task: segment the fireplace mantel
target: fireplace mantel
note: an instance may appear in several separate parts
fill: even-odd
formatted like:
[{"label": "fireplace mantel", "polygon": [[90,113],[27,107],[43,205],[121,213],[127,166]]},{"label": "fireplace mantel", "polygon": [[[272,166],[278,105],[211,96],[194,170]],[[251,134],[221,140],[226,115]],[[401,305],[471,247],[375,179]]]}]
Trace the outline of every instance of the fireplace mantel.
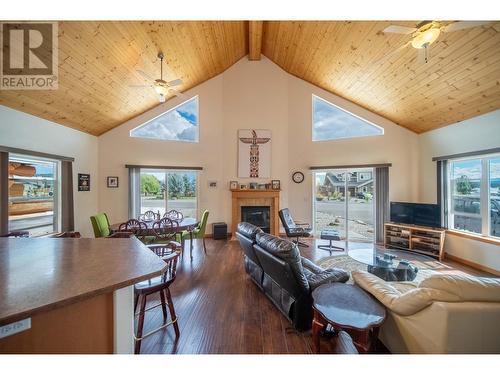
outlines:
[{"label": "fireplace mantel", "polygon": [[232,223],[231,228],[232,238],[235,239],[236,227],[241,220],[241,206],[270,206],[270,214],[271,218],[270,233],[279,237],[279,216],[278,214],[279,210],[280,190],[270,190],[248,189],[246,190],[231,190],[232,196]]}]

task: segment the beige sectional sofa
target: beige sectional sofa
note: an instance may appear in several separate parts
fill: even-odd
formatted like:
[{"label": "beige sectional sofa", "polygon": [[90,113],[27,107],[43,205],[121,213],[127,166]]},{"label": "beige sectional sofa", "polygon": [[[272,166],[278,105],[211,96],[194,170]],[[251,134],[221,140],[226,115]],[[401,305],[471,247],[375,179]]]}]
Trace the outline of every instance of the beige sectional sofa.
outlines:
[{"label": "beige sectional sofa", "polygon": [[401,283],[387,282],[369,273],[362,271],[353,271],[352,275],[355,283],[370,293],[387,308],[387,318],[381,327],[379,337],[386,347],[393,353],[500,353],[500,279],[475,277],[464,274],[442,273],[431,273],[418,284],[406,282]]}]

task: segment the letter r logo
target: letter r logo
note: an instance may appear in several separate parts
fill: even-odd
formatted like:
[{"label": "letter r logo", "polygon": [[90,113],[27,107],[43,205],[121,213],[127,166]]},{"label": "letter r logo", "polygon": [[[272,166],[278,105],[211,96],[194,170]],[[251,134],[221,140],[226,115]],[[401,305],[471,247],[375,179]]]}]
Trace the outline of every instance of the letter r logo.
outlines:
[{"label": "letter r logo", "polygon": [[53,27],[53,23],[2,23],[2,75],[49,75],[54,74],[53,69],[54,50]]}]

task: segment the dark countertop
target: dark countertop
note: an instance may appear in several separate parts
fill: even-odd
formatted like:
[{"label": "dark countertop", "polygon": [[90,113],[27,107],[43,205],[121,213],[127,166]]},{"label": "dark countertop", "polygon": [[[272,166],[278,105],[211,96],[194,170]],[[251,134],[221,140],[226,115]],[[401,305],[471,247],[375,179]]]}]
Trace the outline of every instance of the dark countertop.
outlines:
[{"label": "dark countertop", "polygon": [[165,263],[136,238],[96,239],[80,238],[0,238],[0,325],[6,324],[29,317],[36,313],[53,309],[101,294],[107,293],[159,275],[165,268]]}]

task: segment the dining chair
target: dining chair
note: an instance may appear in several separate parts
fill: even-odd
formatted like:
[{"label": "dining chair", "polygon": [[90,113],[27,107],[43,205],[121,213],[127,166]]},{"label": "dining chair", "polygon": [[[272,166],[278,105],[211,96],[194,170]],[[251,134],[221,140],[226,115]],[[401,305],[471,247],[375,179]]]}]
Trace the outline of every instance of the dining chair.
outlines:
[{"label": "dining chair", "polygon": [[177,230],[179,223],[169,218],[165,217],[153,223],[153,231],[155,235],[154,243],[165,244],[170,244],[181,251],[181,244],[175,240],[179,231]]},{"label": "dining chair", "polygon": [[149,210],[141,214],[140,213],[138,220],[143,221],[149,221],[158,220],[160,219],[160,215],[158,211],[158,214],[151,210]]},{"label": "dining chair", "polygon": [[172,209],[164,214],[163,216],[164,218],[168,218],[175,221],[180,222],[184,217],[184,216],[181,212],[174,209]]},{"label": "dining chair", "polygon": [[126,222],[119,225],[118,232],[132,232],[137,238],[143,242],[149,242],[155,238],[152,236],[148,236],[148,228],[146,223],[135,219],[131,219]]},{"label": "dining chair", "polygon": [[[173,324],[177,341],[180,334],[177,317],[169,288],[171,284],[175,281],[177,264],[180,253],[175,247],[170,244],[163,244],[159,245],[149,245],[147,246],[167,264],[166,270],[161,276],[135,284],[134,289],[134,313],[139,305],[139,311],[134,315],[138,317],[137,328],[134,336],[135,342],[135,355],[140,353],[141,344],[143,339]],[[160,306],[162,307],[163,319],[163,324],[155,329],[143,334],[144,321],[146,312]],[[160,303],[150,307],[146,308],[147,297],[158,292],[160,296]],[[170,321],[168,321],[167,305],[170,313]]]},{"label": "dining chair", "polygon": [[[201,239],[203,244],[204,253],[207,254],[205,240],[205,234],[209,215],[209,211],[205,210],[202,215],[201,221],[200,222],[197,227],[194,228],[192,232],[193,239]],[[184,241],[190,238],[190,233],[187,229],[181,233],[181,243],[184,248]]]},{"label": "dining chair", "polygon": [[110,225],[108,217],[106,213],[99,213],[95,215],[90,217],[95,237],[95,238],[106,237],[110,235],[111,234]]}]

